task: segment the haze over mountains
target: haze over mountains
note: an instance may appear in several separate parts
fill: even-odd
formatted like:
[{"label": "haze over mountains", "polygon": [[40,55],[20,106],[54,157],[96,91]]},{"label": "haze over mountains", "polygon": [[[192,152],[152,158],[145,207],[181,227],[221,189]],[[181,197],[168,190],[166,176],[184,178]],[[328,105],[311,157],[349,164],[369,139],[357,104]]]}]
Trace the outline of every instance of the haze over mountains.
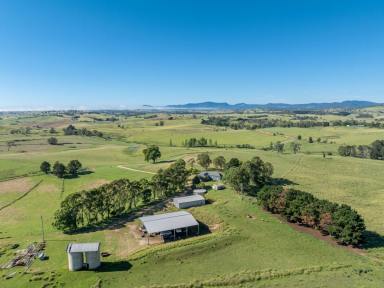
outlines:
[{"label": "haze over mountains", "polygon": [[179,109],[200,109],[223,110],[234,110],[255,109],[278,110],[310,110],[333,109],[350,109],[363,108],[375,106],[384,104],[369,101],[351,100],[339,102],[334,102],[295,104],[278,103],[256,104],[239,103],[235,104],[230,104],[226,102],[209,102],[191,103],[176,105],[167,105],[166,108]]}]

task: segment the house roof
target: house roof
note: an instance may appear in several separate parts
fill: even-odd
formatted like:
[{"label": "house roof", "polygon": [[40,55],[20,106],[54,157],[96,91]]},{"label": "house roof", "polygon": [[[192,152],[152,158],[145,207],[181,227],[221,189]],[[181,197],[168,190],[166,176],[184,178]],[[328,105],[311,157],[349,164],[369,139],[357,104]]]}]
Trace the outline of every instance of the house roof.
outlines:
[{"label": "house roof", "polygon": [[70,243],[67,248],[67,252],[70,253],[90,252],[95,252],[99,251],[100,243],[98,242],[95,242],[91,243]]},{"label": "house roof", "polygon": [[193,216],[189,213],[185,211],[174,212],[168,213],[149,216],[144,216],[139,218],[141,222],[142,222],[148,233],[157,233],[172,230],[199,225]]},{"label": "house roof", "polygon": [[181,203],[185,203],[204,200],[206,199],[200,195],[190,195],[192,196],[179,197],[173,198],[173,202],[178,204]]},{"label": "house roof", "polygon": [[222,177],[221,173],[217,171],[205,171],[200,173],[199,172],[199,177],[204,178],[207,176],[211,178],[212,179],[221,179]]}]

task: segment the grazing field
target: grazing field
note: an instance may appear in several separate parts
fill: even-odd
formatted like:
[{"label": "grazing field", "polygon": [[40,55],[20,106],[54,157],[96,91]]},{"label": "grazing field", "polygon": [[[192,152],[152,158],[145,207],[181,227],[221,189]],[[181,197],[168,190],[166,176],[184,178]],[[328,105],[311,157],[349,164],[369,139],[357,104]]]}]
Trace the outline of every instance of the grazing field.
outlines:
[{"label": "grazing field", "polygon": [[[41,240],[41,216],[44,222],[48,261],[36,260],[26,274],[18,273],[11,279],[4,279],[11,271],[0,269],[0,287],[228,287],[384,287],[384,228],[381,215],[384,210],[384,161],[343,157],[337,156],[337,147],[342,144],[369,144],[377,139],[384,139],[384,129],[357,127],[291,128],[271,128],[252,130],[237,130],[200,124],[200,115],[172,115],[173,120],[168,120],[170,115],[163,114],[147,119],[141,116],[122,116],[116,121],[94,121],[107,116],[89,113],[75,119],[71,116],[5,115],[0,122],[0,265],[6,262],[16,250],[8,247],[17,243],[20,250],[32,242]],[[281,178],[294,187],[311,193],[320,198],[350,205],[364,217],[369,233],[369,240],[362,249],[349,249],[296,230],[278,218],[262,210],[253,198],[239,195],[230,189],[207,192],[210,204],[189,210],[197,219],[211,228],[211,233],[183,240],[148,247],[139,243],[132,233],[136,221],[128,215],[111,221],[99,229],[90,229],[74,234],[65,234],[52,227],[53,214],[67,195],[78,191],[90,189],[120,178],[138,179],[151,177],[158,169],[167,167],[177,159],[189,159],[202,152],[208,152],[211,158],[222,154],[228,161],[233,156],[245,161],[257,155],[274,165],[274,178]],[[65,248],[71,242],[101,241],[102,250],[110,253],[99,271],[68,272]],[[44,175],[38,171],[42,161],[67,163],[78,158],[89,173],[70,179],[59,179],[52,175]],[[62,129],[70,124],[86,129],[102,131],[109,138],[63,135]],[[181,146],[184,139],[205,137],[217,142],[220,147],[202,147],[188,148]],[[162,156],[156,164],[145,162],[142,151],[148,144],[159,144]],[[265,151],[261,149],[278,140],[287,145],[286,152]],[[300,153],[294,154],[287,147],[298,135],[302,136]],[[11,134],[10,129],[32,127],[29,134]],[[308,137],[327,139],[329,143],[308,143]],[[244,149],[229,147],[238,144],[251,144],[256,149]],[[48,145],[47,138],[56,136],[60,145]],[[160,121],[164,121],[164,126],[154,126]],[[55,134],[49,132],[50,127],[57,130]],[[323,151],[332,153],[323,158]],[[24,268],[11,269],[20,273]],[[7,146],[11,140],[15,145]]]}]

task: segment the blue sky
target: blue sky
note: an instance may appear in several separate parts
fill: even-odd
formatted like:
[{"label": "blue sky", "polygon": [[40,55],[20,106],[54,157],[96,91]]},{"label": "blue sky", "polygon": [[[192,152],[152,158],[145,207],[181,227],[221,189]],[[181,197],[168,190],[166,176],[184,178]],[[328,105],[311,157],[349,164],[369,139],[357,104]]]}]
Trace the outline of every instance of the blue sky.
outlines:
[{"label": "blue sky", "polygon": [[191,102],[210,101],[259,103],[276,102],[299,103],[358,99],[384,102],[384,1],[327,0],[279,1],[270,0],[260,1],[198,1],[144,1],[53,0],[41,1],[0,0],[0,107],[134,107],[143,104],[159,105]]}]

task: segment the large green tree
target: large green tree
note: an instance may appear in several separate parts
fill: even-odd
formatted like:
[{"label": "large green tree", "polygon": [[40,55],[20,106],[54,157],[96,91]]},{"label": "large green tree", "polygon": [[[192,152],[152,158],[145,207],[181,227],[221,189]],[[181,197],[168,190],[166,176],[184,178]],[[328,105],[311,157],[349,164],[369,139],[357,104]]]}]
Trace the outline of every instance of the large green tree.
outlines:
[{"label": "large green tree", "polygon": [[234,190],[239,193],[245,193],[248,189],[249,184],[250,180],[248,172],[244,167],[232,167],[228,169],[227,168],[225,175],[225,181],[230,185],[231,185]]},{"label": "large green tree", "polygon": [[145,161],[149,162],[150,160],[154,163],[155,163],[157,159],[161,158],[161,152],[158,146],[152,145],[143,150],[143,154],[144,154]]},{"label": "large green tree", "polygon": [[66,173],[66,169],[65,165],[57,161],[56,161],[53,166],[52,173],[58,177],[58,178],[62,178],[64,177]]},{"label": "large green tree", "polygon": [[222,169],[220,170],[224,169],[226,162],[225,158],[222,156],[217,156],[217,157],[213,159],[213,165],[218,169]]},{"label": "large green tree", "polygon": [[67,171],[70,175],[75,176],[77,176],[80,168],[82,167],[82,164],[77,160],[72,160],[68,163],[67,167]]},{"label": "large green tree", "polygon": [[51,166],[49,162],[45,161],[43,161],[40,166],[40,170],[46,174],[49,174],[50,172]]},{"label": "large green tree", "polygon": [[197,160],[198,164],[206,169],[208,169],[208,168],[212,162],[212,161],[209,156],[208,153],[202,153],[197,155]]}]

